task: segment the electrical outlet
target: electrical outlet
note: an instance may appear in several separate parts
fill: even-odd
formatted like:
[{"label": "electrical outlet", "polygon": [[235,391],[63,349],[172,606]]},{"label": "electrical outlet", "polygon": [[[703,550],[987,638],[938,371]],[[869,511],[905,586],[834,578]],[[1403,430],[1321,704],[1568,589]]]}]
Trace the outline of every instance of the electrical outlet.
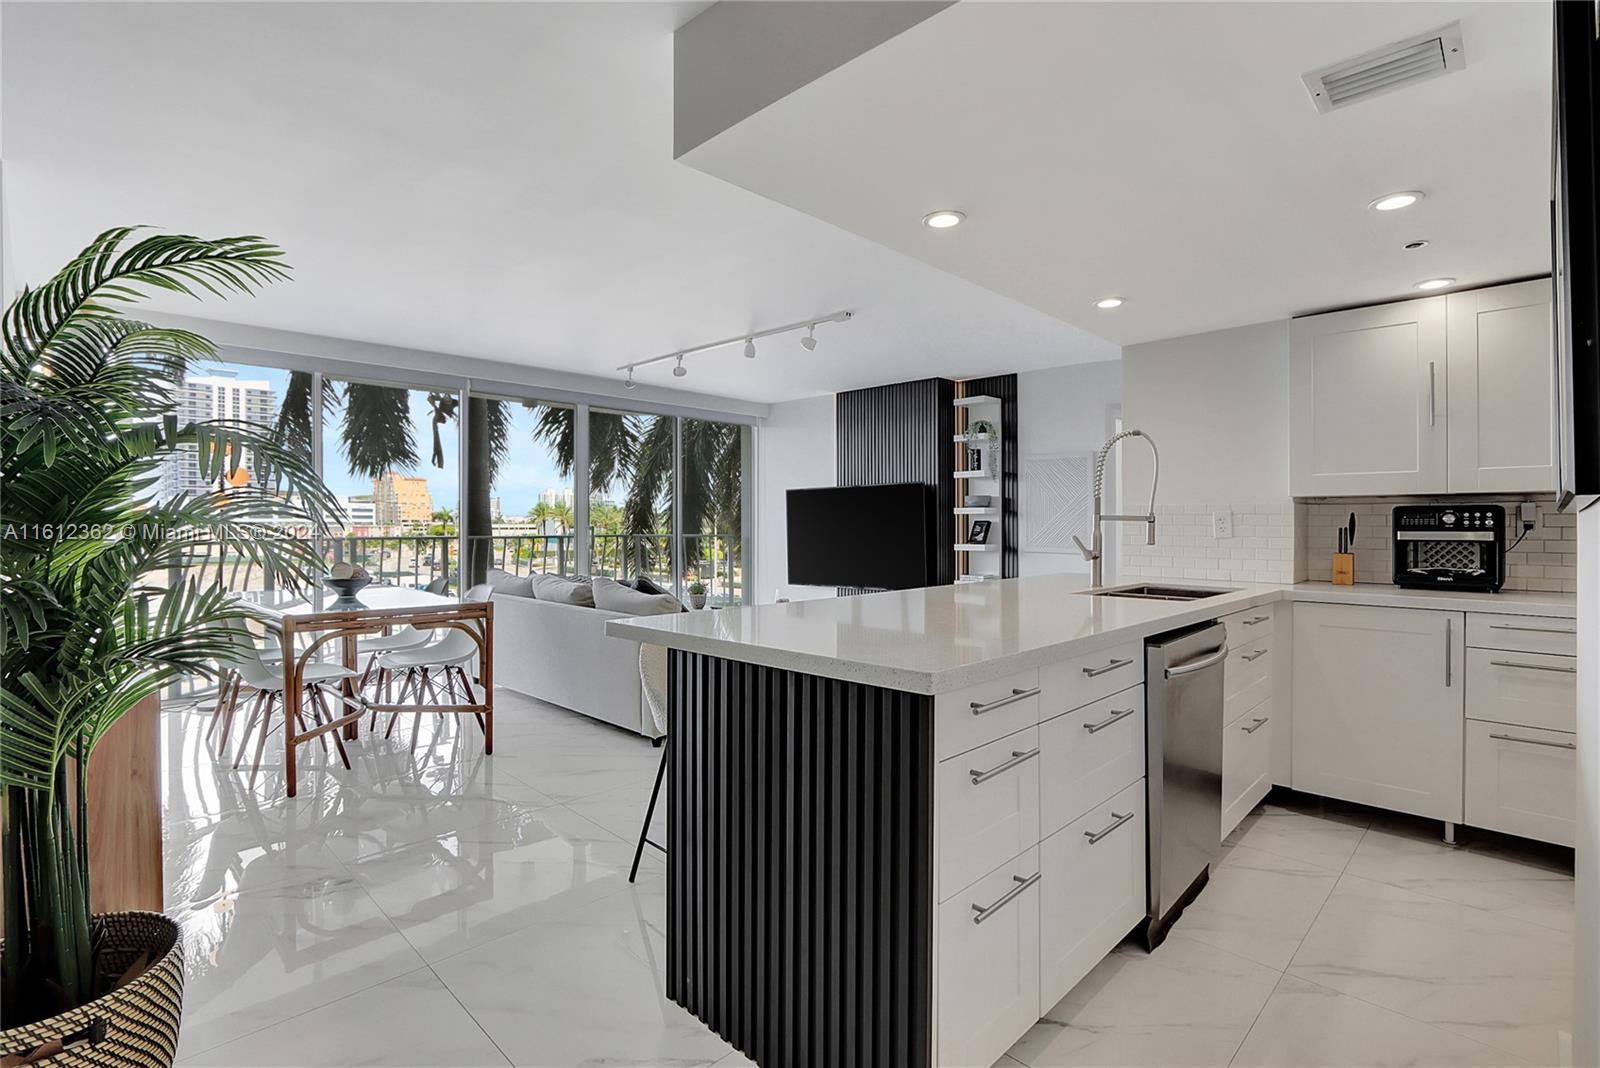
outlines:
[{"label": "electrical outlet", "polygon": [[1231,512],[1217,512],[1212,514],[1212,524],[1213,536],[1218,539],[1229,538],[1233,537],[1233,528]]}]

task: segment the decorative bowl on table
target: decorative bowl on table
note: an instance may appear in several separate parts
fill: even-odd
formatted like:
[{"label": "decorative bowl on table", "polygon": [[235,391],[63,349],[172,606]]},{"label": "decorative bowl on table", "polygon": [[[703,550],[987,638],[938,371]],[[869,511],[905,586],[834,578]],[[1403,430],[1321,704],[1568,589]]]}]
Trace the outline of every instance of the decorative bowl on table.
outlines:
[{"label": "decorative bowl on table", "polygon": [[353,568],[349,565],[335,565],[324,580],[326,587],[339,595],[331,607],[336,608],[358,607],[362,606],[356,595],[372,582],[372,578],[365,570],[358,567]]}]

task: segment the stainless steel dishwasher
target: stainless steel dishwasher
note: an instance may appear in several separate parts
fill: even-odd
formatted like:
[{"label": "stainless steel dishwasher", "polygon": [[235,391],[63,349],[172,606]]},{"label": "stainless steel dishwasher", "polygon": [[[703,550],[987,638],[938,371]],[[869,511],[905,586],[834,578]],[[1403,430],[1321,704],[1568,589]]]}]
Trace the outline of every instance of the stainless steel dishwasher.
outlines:
[{"label": "stainless steel dishwasher", "polygon": [[1158,946],[1185,907],[1200,893],[1209,877],[1209,865],[1219,857],[1221,841],[1223,711],[1226,628],[1214,620],[1150,638],[1146,643],[1148,840],[1148,912],[1142,935],[1148,950]]}]

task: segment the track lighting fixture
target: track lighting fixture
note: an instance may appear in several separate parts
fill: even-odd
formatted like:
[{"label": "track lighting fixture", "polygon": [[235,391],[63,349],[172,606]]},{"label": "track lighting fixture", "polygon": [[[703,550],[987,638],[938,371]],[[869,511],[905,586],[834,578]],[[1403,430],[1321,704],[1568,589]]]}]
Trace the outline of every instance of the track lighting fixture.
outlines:
[{"label": "track lighting fixture", "polygon": [[616,369],[626,373],[624,387],[634,388],[634,373],[639,368],[669,360],[674,361],[672,373],[675,377],[685,377],[688,372],[684,362],[686,356],[742,343],[743,355],[750,360],[756,357],[756,343],[758,339],[804,330],[806,335],[799,339],[805,351],[814,351],[817,345],[816,326],[827,323],[844,323],[852,319],[854,312],[844,310],[827,315],[742,334],[709,343],[675,350],[664,354],[619,365]]}]

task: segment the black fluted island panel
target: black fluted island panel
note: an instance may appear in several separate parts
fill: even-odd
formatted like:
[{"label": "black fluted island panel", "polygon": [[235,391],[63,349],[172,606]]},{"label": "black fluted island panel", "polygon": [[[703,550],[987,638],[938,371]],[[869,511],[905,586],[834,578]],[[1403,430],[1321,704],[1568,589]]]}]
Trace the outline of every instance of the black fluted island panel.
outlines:
[{"label": "black fluted island panel", "polygon": [[811,1068],[815,1066],[923,1068],[931,1063],[932,945],[932,700],[924,696],[671,649],[669,653],[668,864],[667,995],[765,1068]]}]

